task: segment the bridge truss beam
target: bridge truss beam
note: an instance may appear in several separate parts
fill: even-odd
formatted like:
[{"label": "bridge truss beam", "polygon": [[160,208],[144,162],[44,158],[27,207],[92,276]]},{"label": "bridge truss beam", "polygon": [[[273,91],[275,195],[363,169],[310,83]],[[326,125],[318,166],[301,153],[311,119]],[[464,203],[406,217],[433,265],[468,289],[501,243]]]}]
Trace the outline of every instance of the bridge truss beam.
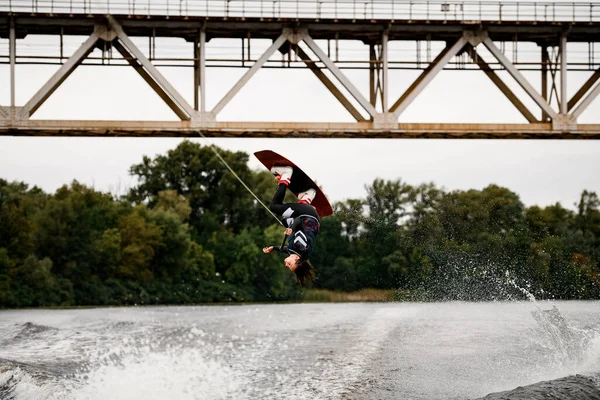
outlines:
[{"label": "bridge truss beam", "polygon": [[[17,39],[25,37],[21,25],[42,34],[44,28],[36,24],[36,15],[0,14],[0,38],[5,25],[9,41],[10,87],[10,106],[0,106],[0,135],[155,136],[194,136],[198,130],[209,136],[258,137],[353,137],[393,138],[408,137],[486,138],[600,138],[600,124],[578,124],[577,120],[600,93],[600,67],[567,102],[567,72],[569,67],[566,48],[569,35],[577,29],[562,27],[555,41],[541,40],[542,92],[538,92],[493,40],[495,36],[503,37],[506,33],[497,26],[465,24],[439,28],[437,35],[447,43],[446,48],[431,62],[426,65],[422,73],[392,106],[388,108],[389,74],[388,44],[390,40],[414,40],[410,35],[423,35],[410,24],[403,33],[390,22],[379,24],[375,35],[370,29],[364,38],[369,45],[369,99],[365,97],[343,71],[336,52],[335,60],[317,44],[315,38],[323,39],[326,32],[336,26],[331,20],[308,24],[279,23],[276,30],[271,23],[268,30],[272,43],[261,56],[250,65],[248,70],[210,111],[206,111],[206,53],[207,31],[214,38],[219,36],[208,18],[190,25],[188,21],[176,21],[187,37],[193,32],[194,106],[190,105],[159,71],[152,61],[152,54],[148,57],[134,44],[126,30],[139,36],[141,23],[133,24],[121,16],[106,15],[101,17],[77,16],[72,24],[80,33],[86,25],[91,31],[87,39],[23,107],[15,106],[15,67],[18,62]],[[86,60],[95,47],[116,49],[128,65],[132,66],[173,111],[182,122],[68,121],[43,121],[30,118],[74,70]],[[266,66],[276,51],[285,52],[293,50],[306,68],[310,69],[357,122],[348,124],[274,123],[227,122],[216,119],[221,112],[258,70]],[[483,71],[530,124],[400,124],[397,120],[429,83],[457,57],[468,53],[474,65]],[[497,74],[498,69],[505,69],[540,109],[541,118],[537,118]],[[493,66],[482,58],[477,49],[481,43],[495,59],[498,66]],[[261,21],[245,21],[234,24],[236,34],[240,36],[244,24],[260,25]],[[549,57],[548,46],[556,47],[555,58]],[[552,81],[552,89],[548,97],[548,70]],[[556,97],[557,110],[550,105],[553,93]],[[44,15],[39,24],[52,20],[52,16]],[[584,37],[575,32],[575,40],[582,41]],[[339,34],[333,30],[328,33],[337,39]],[[224,31],[222,37],[231,37],[232,33]],[[250,34],[248,30],[248,51],[250,44]],[[338,81],[332,81],[325,71]],[[54,33],[50,24],[48,33]],[[163,27],[173,23],[170,19]]]}]

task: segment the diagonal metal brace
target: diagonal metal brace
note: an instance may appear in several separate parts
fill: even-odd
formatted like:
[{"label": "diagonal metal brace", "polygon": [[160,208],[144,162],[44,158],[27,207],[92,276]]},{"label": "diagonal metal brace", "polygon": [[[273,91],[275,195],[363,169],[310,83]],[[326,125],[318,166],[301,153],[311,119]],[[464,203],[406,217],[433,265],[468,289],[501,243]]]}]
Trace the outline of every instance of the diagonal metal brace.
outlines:
[{"label": "diagonal metal brace", "polygon": [[212,112],[215,115],[219,114],[222,110],[258,70],[264,65],[277,49],[279,49],[287,40],[287,34],[285,31],[277,38],[265,52],[255,63],[230,90],[213,109]]},{"label": "diagonal metal brace", "polygon": [[366,120],[361,114],[335,85],[321,70],[311,58],[299,46],[295,46],[295,51],[308,67],[315,75],[330,91],[350,113],[358,122],[362,122]]},{"label": "diagonal metal brace", "polygon": [[579,117],[600,93],[600,82],[592,90],[571,113],[572,118],[575,120]]},{"label": "diagonal metal brace", "polygon": [[568,110],[570,111],[593,86],[600,77],[600,68],[598,68],[586,82],[582,86],[578,91],[568,102]]},{"label": "diagonal metal brace", "polygon": [[[109,15],[107,17],[112,30],[117,33],[117,37],[121,42],[145,69],[148,77],[150,77],[154,80],[155,84],[160,86],[166,95],[167,94],[174,102],[168,103],[170,106],[174,103],[189,116],[188,119],[195,115],[195,111],[190,105],[172,86],[168,81],[145,56],[129,38],[125,33],[119,22],[113,17],[113,16]],[[180,115],[180,112],[175,112],[179,115]]]},{"label": "diagonal metal brace", "polygon": [[483,43],[490,52],[504,67],[509,73],[525,91],[552,119],[557,119],[557,114],[547,102],[531,85],[521,73],[506,57],[495,45],[490,37],[486,37],[483,41]]},{"label": "diagonal metal brace", "polygon": [[122,44],[117,41],[113,41],[113,46],[123,57],[140,75],[165,102],[177,115],[182,120],[189,120],[190,118],[184,110],[179,107],[162,87],[158,84],[135,58]]},{"label": "diagonal metal brace", "polygon": [[421,92],[445,66],[468,42],[467,38],[463,35],[451,46],[447,46],[413,83],[399,99],[394,103],[390,109],[390,112],[394,113],[397,119],[400,115],[414,100]]},{"label": "diagonal metal brace", "polygon": [[377,111],[373,106],[360,92],[341,71],[335,64],[320,48],[314,41],[308,33],[303,38],[304,41],[311,50],[325,65],[361,106],[369,113],[371,117],[375,117],[377,115]]},{"label": "diagonal metal brace", "polygon": [[50,96],[70,75],[93,50],[95,45],[99,38],[95,31],[90,36],[44,85],[22,108],[20,114],[24,118],[28,118],[39,109],[39,108]]},{"label": "diagonal metal brace", "polygon": [[478,54],[476,50],[471,46],[469,46],[468,54],[472,59],[500,90],[527,120],[531,123],[539,122],[531,112],[519,99],[514,93],[502,80],[490,67]]}]

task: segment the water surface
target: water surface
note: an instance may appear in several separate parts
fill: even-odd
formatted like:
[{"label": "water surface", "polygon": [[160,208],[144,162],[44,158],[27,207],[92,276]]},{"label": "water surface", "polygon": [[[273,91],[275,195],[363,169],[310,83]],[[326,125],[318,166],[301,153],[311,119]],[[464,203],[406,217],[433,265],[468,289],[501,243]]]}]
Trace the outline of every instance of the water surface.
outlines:
[{"label": "water surface", "polygon": [[179,307],[145,307],[62,310],[18,310],[0,311],[0,399],[260,399],[471,399],[533,383],[579,374],[597,380],[600,372],[600,301],[590,302],[401,303],[291,304]]}]

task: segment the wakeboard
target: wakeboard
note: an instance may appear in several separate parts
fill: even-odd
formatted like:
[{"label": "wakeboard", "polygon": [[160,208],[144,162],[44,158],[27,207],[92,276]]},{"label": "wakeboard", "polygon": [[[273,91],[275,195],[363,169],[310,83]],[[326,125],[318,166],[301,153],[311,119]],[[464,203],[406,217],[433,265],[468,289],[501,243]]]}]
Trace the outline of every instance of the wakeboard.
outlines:
[{"label": "wakeboard", "polygon": [[293,172],[288,189],[297,197],[298,194],[311,188],[315,189],[316,193],[315,197],[311,205],[313,205],[321,218],[333,215],[334,211],[329,201],[323,192],[307,174],[299,167],[294,163],[277,153],[270,150],[262,150],[254,153],[258,160],[270,171],[273,166],[293,166]]}]

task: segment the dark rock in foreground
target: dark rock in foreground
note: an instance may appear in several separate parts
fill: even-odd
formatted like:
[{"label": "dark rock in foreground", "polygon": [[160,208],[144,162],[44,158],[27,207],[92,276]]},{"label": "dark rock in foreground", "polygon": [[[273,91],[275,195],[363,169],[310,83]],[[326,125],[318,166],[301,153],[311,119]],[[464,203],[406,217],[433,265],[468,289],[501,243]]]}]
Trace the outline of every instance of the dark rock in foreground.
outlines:
[{"label": "dark rock in foreground", "polygon": [[600,388],[594,380],[588,377],[580,375],[576,375],[549,381],[545,381],[503,392],[489,394],[477,400],[545,400],[549,399],[558,400],[600,400]]}]

